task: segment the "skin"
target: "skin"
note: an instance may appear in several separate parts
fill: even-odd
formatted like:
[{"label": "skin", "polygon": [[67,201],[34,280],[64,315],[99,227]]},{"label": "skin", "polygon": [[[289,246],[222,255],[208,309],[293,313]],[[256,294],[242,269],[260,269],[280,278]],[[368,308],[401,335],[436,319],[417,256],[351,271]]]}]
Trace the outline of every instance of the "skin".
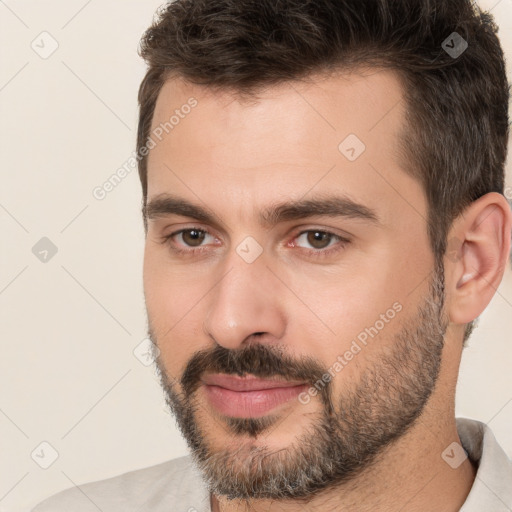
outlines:
[{"label": "skin", "polygon": [[[392,71],[364,71],[312,77],[308,83],[290,82],[261,91],[258,102],[244,102],[228,91],[215,91],[177,79],[168,80],[159,94],[152,127],[156,128],[193,96],[199,104],[150,150],[148,166],[148,201],[167,192],[209,209],[218,221],[213,225],[175,214],[148,219],[144,260],[144,290],[152,340],[161,352],[157,362],[165,382],[183,399],[181,376],[196,353],[219,346],[235,351],[259,343],[296,361],[305,355],[327,369],[349,348],[353,339],[397,302],[404,307],[330,383],[333,402],[338,414],[349,389],[359,383],[362,375],[375,369],[386,354],[392,354],[404,326],[419,326],[418,310],[428,296],[435,263],[426,232],[427,204],[422,186],[401,169],[396,149],[399,131],[405,121],[401,85]],[[455,425],[455,390],[461,356],[464,325],[479,316],[491,300],[502,279],[509,252],[512,215],[505,197],[491,192],[473,202],[453,224],[449,234],[451,257],[444,257],[444,341],[437,380],[420,415],[396,441],[384,447],[374,461],[344,481],[315,494],[301,510],[383,511],[455,512],[462,506],[473,484],[476,468],[468,458],[454,470],[440,456],[452,442],[461,443]],[[315,423],[325,406],[318,395],[306,405],[293,401],[275,410],[276,420],[255,437],[243,432],[234,436],[226,419],[213,411],[201,389],[194,395],[195,422],[212,452],[264,446],[271,454],[288,448]],[[270,204],[340,191],[377,211],[382,223],[379,227],[359,219],[321,216],[286,221],[269,228],[259,225],[258,214]],[[298,501],[279,499],[232,500],[212,493],[212,511],[297,511]],[[163,241],[165,236],[187,227],[208,230],[201,255],[176,254]],[[315,258],[312,252],[321,251],[301,232],[321,230],[349,237],[350,243],[327,256]],[[363,141],[367,149],[353,162],[346,160],[337,147],[350,132]],[[249,265],[235,249],[249,235],[261,246],[262,254]],[[190,238],[175,236],[173,246],[190,251]],[[392,387],[374,397],[376,405],[389,399]]]}]

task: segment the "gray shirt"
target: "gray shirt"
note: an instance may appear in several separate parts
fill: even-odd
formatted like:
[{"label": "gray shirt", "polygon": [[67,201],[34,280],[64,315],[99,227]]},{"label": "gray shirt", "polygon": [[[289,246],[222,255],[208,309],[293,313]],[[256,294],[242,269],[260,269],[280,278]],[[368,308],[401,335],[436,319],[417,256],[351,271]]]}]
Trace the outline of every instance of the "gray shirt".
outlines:
[{"label": "gray shirt", "polygon": [[[104,480],[85,484],[65,490],[47,499],[35,507],[32,512],[124,512],[211,512],[209,492],[189,455],[153,466],[129,472]],[[465,512],[512,512],[512,462],[497,442],[490,428],[484,423],[467,418],[456,418],[457,428],[462,445],[468,457],[478,463],[478,470],[471,490],[461,510]]]}]

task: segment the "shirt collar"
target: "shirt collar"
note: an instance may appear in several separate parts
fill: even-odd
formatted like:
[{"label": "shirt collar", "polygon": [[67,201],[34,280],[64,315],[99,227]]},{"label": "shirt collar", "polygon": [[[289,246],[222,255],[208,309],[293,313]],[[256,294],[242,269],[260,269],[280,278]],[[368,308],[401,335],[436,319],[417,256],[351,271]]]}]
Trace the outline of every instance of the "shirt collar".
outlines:
[{"label": "shirt collar", "polygon": [[456,419],[457,429],[461,443],[468,456],[478,467],[473,485],[460,511],[465,512],[480,512],[484,511],[501,512],[512,512],[512,461],[498,443],[490,427],[484,423],[472,419],[460,417]]}]

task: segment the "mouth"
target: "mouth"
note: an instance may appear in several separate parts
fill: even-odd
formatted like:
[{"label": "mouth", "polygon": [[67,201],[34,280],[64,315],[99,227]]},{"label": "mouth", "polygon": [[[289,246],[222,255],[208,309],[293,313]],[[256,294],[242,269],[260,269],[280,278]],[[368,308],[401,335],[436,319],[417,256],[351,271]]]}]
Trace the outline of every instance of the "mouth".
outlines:
[{"label": "mouth", "polygon": [[244,418],[264,416],[274,409],[292,400],[308,387],[308,384],[300,381],[291,381],[275,379],[261,379],[254,376],[241,377],[222,374],[210,374],[203,377],[202,382],[210,405],[219,412],[227,416]]}]

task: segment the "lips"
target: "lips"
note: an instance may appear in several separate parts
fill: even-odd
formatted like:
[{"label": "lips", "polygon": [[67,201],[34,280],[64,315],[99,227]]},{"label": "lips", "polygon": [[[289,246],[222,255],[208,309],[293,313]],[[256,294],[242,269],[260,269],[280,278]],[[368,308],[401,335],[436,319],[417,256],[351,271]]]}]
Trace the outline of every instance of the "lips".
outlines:
[{"label": "lips", "polygon": [[226,416],[246,418],[251,417],[261,417],[277,407],[291,401],[307,388],[307,384],[299,381],[289,381],[277,379],[262,379],[251,376],[243,377],[219,374],[211,374],[203,377],[202,381],[207,398],[210,404],[215,409]]},{"label": "lips", "polygon": [[300,381],[290,381],[271,379],[262,379],[252,376],[242,377],[218,374],[214,374],[212,375],[207,375],[202,379],[204,384],[217,386],[234,391],[251,391],[264,390],[276,388],[283,388],[296,386],[305,383]]}]

